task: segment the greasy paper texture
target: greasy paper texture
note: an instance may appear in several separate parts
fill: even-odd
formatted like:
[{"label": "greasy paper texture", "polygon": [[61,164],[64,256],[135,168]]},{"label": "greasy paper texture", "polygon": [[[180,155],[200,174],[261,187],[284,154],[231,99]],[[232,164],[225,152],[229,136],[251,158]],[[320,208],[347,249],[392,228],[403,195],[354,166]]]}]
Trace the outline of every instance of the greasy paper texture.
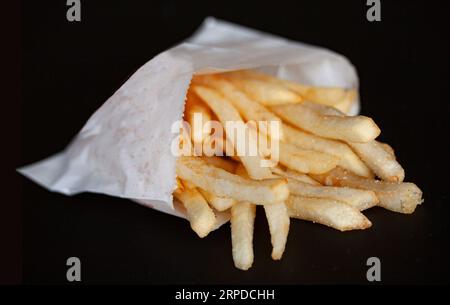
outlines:
[{"label": "greasy paper texture", "polygon": [[[132,75],[92,116],[80,132],[65,150],[44,160],[19,169],[19,172],[50,190],[70,195],[82,192],[92,192],[133,199],[142,204],[167,213],[184,217],[184,211],[178,206],[175,210],[172,201],[172,192],[176,186],[175,175],[176,157],[171,154],[171,142],[177,135],[171,131],[172,123],[181,119],[184,108],[185,95],[191,78],[194,73],[209,73],[240,69],[258,69],[278,77],[314,85],[358,88],[358,79],[354,68],[346,58],[328,50],[299,43],[214,19],[209,17],[193,37],[153,58]],[[359,103],[356,103],[356,108],[352,110],[353,114],[357,114]]]}]

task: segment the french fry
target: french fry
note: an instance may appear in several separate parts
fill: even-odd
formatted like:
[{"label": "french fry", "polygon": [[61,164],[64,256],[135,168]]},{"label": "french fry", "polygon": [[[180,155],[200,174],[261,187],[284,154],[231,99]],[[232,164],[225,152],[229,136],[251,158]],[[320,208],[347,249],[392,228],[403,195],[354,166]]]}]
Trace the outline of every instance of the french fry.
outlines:
[{"label": "french fry", "polygon": [[217,230],[218,229],[223,225],[230,221],[231,217],[231,209],[227,209],[229,210],[221,211],[213,210],[216,218],[216,224],[213,229],[213,230]]},{"label": "french fry", "polygon": [[224,158],[215,156],[209,157],[205,156],[201,157],[205,162],[209,164],[225,170],[231,173],[234,173],[238,164],[237,162]]},{"label": "french fry", "polygon": [[343,231],[362,229],[366,229],[371,226],[371,222],[357,209],[343,202],[335,200],[322,198],[316,198],[295,196],[291,195],[286,202],[290,216],[296,218],[315,222]]},{"label": "french fry", "polygon": [[353,142],[368,142],[375,139],[380,134],[380,130],[371,118],[363,116],[348,116],[344,117],[331,115],[324,115],[300,103],[301,104],[291,104],[272,106],[270,109],[287,122],[297,127],[317,135],[327,138],[336,139]]},{"label": "french fry", "polygon": [[[286,126],[289,131],[289,139],[296,144],[302,143],[304,149],[309,150],[314,150],[327,153],[329,151],[339,158],[338,163],[353,170],[357,173],[366,176],[370,176],[371,172],[350,149],[343,143],[322,138],[299,131],[292,127]],[[199,78],[199,82],[212,86],[224,94],[243,115],[246,120],[271,120],[280,121],[280,118],[273,114],[263,106],[249,99],[234,88],[233,85],[217,76],[204,76],[203,78]],[[327,171],[335,166],[334,161],[327,156],[318,154],[295,150],[288,144],[279,143],[282,147],[280,149],[282,163],[288,166],[294,166],[294,169],[307,173],[310,172],[318,173]],[[312,164],[303,164],[320,158],[319,162],[312,162]],[[296,162],[297,156],[300,153],[300,161]],[[335,144],[334,146],[329,144]]]},{"label": "french fry", "polygon": [[[190,124],[191,128],[191,138],[194,143],[202,143],[205,137],[210,133],[206,132],[211,129],[205,126],[212,118],[211,110],[201,100],[192,90],[188,90],[187,94],[187,98],[185,108],[185,115],[184,119]],[[195,121],[196,115],[198,121],[196,124]]]},{"label": "french fry", "polygon": [[269,227],[271,237],[272,251],[271,257],[275,260],[280,260],[285,250],[290,224],[290,220],[287,208],[284,202],[274,204],[270,205],[264,205],[264,208]]},{"label": "french fry", "polygon": [[[190,136],[182,138],[181,145],[194,143],[194,151],[201,141],[203,156],[190,157],[186,154],[178,159],[176,169],[177,188],[174,193],[176,208],[186,213],[193,230],[202,238],[229,220],[231,224],[232,254],[235,267],[246,271],[252,266],[254,258],[253,247],[254,222],[257,205],[263,205],[270,230],[272,249],[271,258],[278,261],[284,253],[290,226],[290,217],[319,223],[341,231],[367,229],[373,224],[360,212],[377,205],[398,212],[408,214],[413,212],[422,201],[422,191],[413,183],[402,182],[406,173],[396,159],[393,148],[374,139],[381,133],[378,127],[368,116],[346,116],[357,98],[357,91],[342,88],[310,86],[280,79],[249,70],[242,70],[223,73],[193,76],[186,98],[185,118],[193,128]],[[197,114],[202,114],[203,119],[221,121],[211,123],[215,132],[200,130],[193,121],[198,122]],[[280,130],[267,129],[259,122],[277,122]],[[238,140],[246,140],[245,154],[240,142],[233,143],[237,132]],[[267,137],[278,142],[268,144]],[[224,152],[226,157],[210,156],[214,153],[221,156]],[[219,128],[225,126],[225,133]],[[251,145],[257,143],[257,149]],[[375,176],[383,180],[374,180]]]},{"label": "french fry", "polygon": [[336,166],[339,160],[337,157],[324,153],[310,150],[305,150],[288,143],[280,142],[279,145],[279,162],[285,166],[294,170],[305,173],[322,173],[326,172],[330,170]]},{"label": "french fry", "polygon": [[[225,125],[227,121],[243,122],[238,112],[226,98],[217,93],[217,91],[201,86],[194,86],[193,89],[213,111],[217,116],[223,125]],[[238,156],[244,165],[251,178],[258,180],[269,178],[271,176],[271,172],[269,168],[261,166],[262,160],[260,156],[243,156]],[[251,136],[252,132],[248,134]],[[257,139],[253,140],[257,142]]]},{"label": "french fry", "polygon": [[335,87],[327,87],[309,86],[283,79],[277,78],[250,70],[242,70],[238,71],[228,72],[227,75],[231,77],[253,79],[263,81],[274,84],[281,85],[297,93],[305,100],[326,105],[335,107],[346,112],[347,112],[350,106],[356,100],[356,90],[351,90]]},{"label": "french fry", "polygon": [[177,184],[177,188],[175,188],[181,191],[185,190],[184,189],[184,186],[179,178],[177,176],[176,180]]},{"label": "french fry", "polygon": [[394,150],[389,144],[378,141],[378,142],[385,151],[392,155],[395,155],[395,151]]},{"label": "french fry", "polygon": [[252,266],[254,257],[253,248],[253,237],[255,213],[256,209],[255,205],[248,202],[239,202],[231,208],[231,220],[230,218],[231,226],[232,252],[233,261],[237,269],[247,270]]},{"label": "french fry", "polygon": [[401,182],[404,180],[405,174],[404,170],[400,164],[396,161],[395,155],[387,151],[383,146],[383,145],[376,141],[372,141],[367,143],[348,143],[353,149],[360,157],[374,172],[380,179],[393,182]]},{"label": "french fry", "polygon": [[183,189],[196,189],[197,187],[197,186],[190,182],[186,180],[184,180],[182,181]]},{"label": "french fry", "polygon": [[288,185],[290,194],[303,197],[326,198],[341,201],[361,211],[365,210],[374,206],[379,202],[378,198],[373,191],[357,189],[358,188],[325,186],[317,186],[302,182],[294,179],[288,178]]},{"label": "french fry", "polygon": [[[298,149],[287,143],[279,143],[280,147],[280,162],[285,165],[296,170],[306,173],[323,173],[328,171],[337,165],[338,159],[332,156],[318,152]],[[244,112],[249,113],[248,117],[252,116],[251,113],[253,113],[252,119],[267,119],[280,120],[275,115],[271,114],[268,110],[261,106],[257,107],[257,103],[250,100],[234,89],[232,85],[216,76],[209,76],[199,80],[204,84],[208,84],[213,86],[225,94],[229,101],[233,101],[237,109],[240,109],[237,107],[245,108]],[[260,113],[260,116],[255,116],[254,113]],[[246,169],[250,172],[247,166]],[[269,176],[264,177],[269,179]],[[202,96],[201,92],[199,95]]]},{"label": "french fry", "polygon": [[271,204],[284,201],[288,197],[289,193],[286,179],[270,179],[258,181],[243,178],[216,167],[208,164],[200,158],[190,157],[179,157],[177,165],[177,174],[179,178],[186,180],[199,187],[218,196],[232,198],[238,201],[248,201],[255,204]]},{"label": "french fry", "polygon": [[[271,112],[265,107],[259,103],[251,99],[245,94],[239,90],[230,82],[226,78],[215,75],[208,75],[204,76],[196,76],[192,82],[207,86],[210,86],[217,90],[227,98],[239,112],[246,121],[253,121],[257,122],[262,121],[264,122],[277,121],[281,123],[281,119]],[[283,140],[283,131],[280,123],[280,129],[276,137]],[[274,136],[270,129],[269,131],[269,135]]]},{"label": "french fry", "polygon": [[276,175],[285,178],[289,178],[306,183],[308,183],[314,185],[321,185],[321,184],[309,176],[305,174],[289,169],[284,170],[278,166],[272,168],[272,172]]},{"label": "french fry", "polygon": [[343,100],[342,100],[338,103],[331,106],[333,107],[344,113],[348,114],[350,111],[357,98],[357,94],[356,90],[348,90]]},{"label": "french fry", "polygon": [[[397,161],[391,147],[374,140],[366,143],[359,143],[347,141],[348,144],[376,175],[383,180],[394,182],[402,182],[404,179],[405,173],[403,168]],[[321,105],[306,102],[307,107],[317,110],[321,113],[327,115],[345,116],[343,113],[335,109]],[[360,174],[356,173],[361,176]]]},{"label": "french fry", "polygon": [[262,80],[245,78],[237,77],[228,77],[231,75],[225,74],[224,75],[230,82],[244,92],[251,98],[259,102],[264,105],[268,106],[301,102],[302,100],[301,96],[288,89],[281,85],[271,82],[267,82]]},{"label": "french fry", "polygon": [[401,213],[409,214],[413,212],[418,205],[422,203],[422,191],[413,183],[404,182],[399,183],[369,179],[357,176],[341,168],[338,167],[328,173],[320,176],[314,176],[315,179],[321,180],[324,184],[338,186],[346,186],[374,191],[379,200],[378,205],[389,210]]},{"label": "french fry", "polygon": [[373,177],[373,173],[352,150],[347,144],[337,140],[328,139],[307,133],[284,123],[283,128],[286,142],[296,145],[301,148],[325,153],[339,158],[337,165],[349,170],[361,176],[368,177]]},{"label": "french fry", "polygon": [[231,198],[216,196],[215,194],[211,193],[200,188],[197,190],[201,193],[208,203],[218,211],[224,211],[232,207],[236,202],[237,201]]},{"label": "french fry", "polygon": [[201,238],[207,236],[215,227],[216,221],[215,214],[201,194],[194,188],[186,188],[183,190],[179,190],[179,189],[174,192],[174,196],[182,203],[185,208],[187,213],[186,213],[192,229]]},{"label": "french fry", "polygon": [[[268,205],[264,205],[264,209],[269,226],[271,237],[272,249],[272,253],[271,255],[272,259],[277,260],[281,259],[285,249],[286,244],[289,231],[290,221],[289,215],[286,206],[284,202]],[[236,170],[236,174],[237,174],[244,178],[248,176],[244,169],[242,165],[239,165]]]}]

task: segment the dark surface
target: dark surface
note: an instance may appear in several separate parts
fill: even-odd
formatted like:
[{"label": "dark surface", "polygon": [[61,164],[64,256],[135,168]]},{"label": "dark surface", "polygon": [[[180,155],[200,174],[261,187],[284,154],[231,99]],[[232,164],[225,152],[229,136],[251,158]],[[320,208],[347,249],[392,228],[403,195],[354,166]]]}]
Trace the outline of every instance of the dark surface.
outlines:
[{"label": "dark surface", "polygon": [[366,283],[366,258],[377,255],[382,261],[382,283],[448,283],[450,248],[448,159],[449,155],[448,90],[448,6],[444,2],[418,1],[382,1],[382,22],[370,23],[366,20],[366,1],[298,1],[284,5],[277,1],[267,4],[244,2],[234,5],[212,1],[194,5],[189,1],[119,1],[82,1],[82,22],[70,24],[66,19],[66,1],[26,1],[24,5],[24,77],[22,125],[23,159],[15,167],[39,160],[63,149],[91,115],[137,68],[157,54],[191,35],[205,17],[209,15],[296,40],[329,48],[348,57],[357,68],[361,84],[362,113],[374,118],[383,131],[381,139],[392,145],[406,170],[408,181],[413,181],[424,190],[425,203],[412,215],[403,215],[376,208],[365,213],[373,223],[373,227],[366,231],[343,233],[318,225],[297,220],[292,221],[286,253],[280,263],[270,260],[270,239],[264,213],[258,208],[254,240],[255,261],[252,269],[246,273],[235,269],[232,262],[229,226],[225,226],[201,240],[190,230],[187,222],[141,206],[126,200],[94,194],[84,194],[68,197],[50,192],[19,176],[24,215],[23,259],[23,280],[27,283],[66,283],[66,258],[77,255],[82,261],[82,283],[216,283],[227,284],[250,283]]}]

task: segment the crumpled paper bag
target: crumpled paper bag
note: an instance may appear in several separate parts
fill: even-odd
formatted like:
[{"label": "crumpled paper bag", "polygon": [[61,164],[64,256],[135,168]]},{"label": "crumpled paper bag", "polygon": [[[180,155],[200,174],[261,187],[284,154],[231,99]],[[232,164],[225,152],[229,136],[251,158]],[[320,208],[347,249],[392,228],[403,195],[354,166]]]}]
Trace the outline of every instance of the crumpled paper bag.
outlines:
[{"label": "crumpled paper bag", "polygon": [[[69,195],[85,192],[103,193],[113,196],[128,198],[160,211],[185,218],[185,214],[181,205],[173,203],[172,191],[176,188],[175,172],[176,158],[171,152],[171,142],[177,135],[171,132],[172,123],[182,118],[185,97],[192,75],[242,69],[257,69],[278,77],[313,85],[358,88],[358,79],[355,69],[346,58],[329,50],[296,42],[211,18],[206,19],[198,31],[186,41],[156,56],[139,69],[93,114],[86,124],[65,150],[46,159],[19,169],[20,173],[49,190]],[[223,213],[218,216],[218,226],[226,220]],[[359,107],[359,101],[351,112],[357,114]]]}]

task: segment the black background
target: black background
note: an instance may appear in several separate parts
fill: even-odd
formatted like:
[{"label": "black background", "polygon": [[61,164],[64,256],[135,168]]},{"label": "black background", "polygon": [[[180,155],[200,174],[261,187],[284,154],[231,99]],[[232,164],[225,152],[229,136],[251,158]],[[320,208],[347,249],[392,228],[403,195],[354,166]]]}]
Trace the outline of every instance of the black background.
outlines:
[{"label": "black background", "polygon": [[82,21],[70,23],[66,19],[66,0],[54,1],[24,1],[23,6],[23,67],[22,110],[17,120],[21,147],[16,167],[39,160],[63,149],[95,110],[139,67],[154,56],[191,35],[206,16],[212,16],[296,40],[329,48],[348,57],[358,70],[363,114],[373,117],[382,130],[381,139],[392,145],[406,170],[408,181],[413,181],[424,190],[425,203],[411,215],[403,215],[376,208],[365,213],[374,225],[366,231],[344,233],[303,221],[293,219],[286,251],[282,260],[276,263],[270,259],[271,246],[266,220],[260,208],[257,214],[254,245],[255,257],[253,268],[245,273],[233,267],[229,226],[225,225],[202,240],[191,231],[187,222],[141,206],[126,200],[95,194],[85,194],[69,197],[49,192],[15,173],[11,181],[17,182],[19,198],[11,203],[23,207],[23,282],[28,283],[66,283],[66,258],[78,256],[82,263],[82,283],[271,284],[335,283],[366,283],[366,259],[372,256],[380,257],[382,267],[382,283],[449,283],[450,205],[448,191],[449,80],[448,5],[443,1],[382,1],[382,21],[370,23],[366,19],[366,1],[296,1],[291,3],[239,1],[81,1]]}]

